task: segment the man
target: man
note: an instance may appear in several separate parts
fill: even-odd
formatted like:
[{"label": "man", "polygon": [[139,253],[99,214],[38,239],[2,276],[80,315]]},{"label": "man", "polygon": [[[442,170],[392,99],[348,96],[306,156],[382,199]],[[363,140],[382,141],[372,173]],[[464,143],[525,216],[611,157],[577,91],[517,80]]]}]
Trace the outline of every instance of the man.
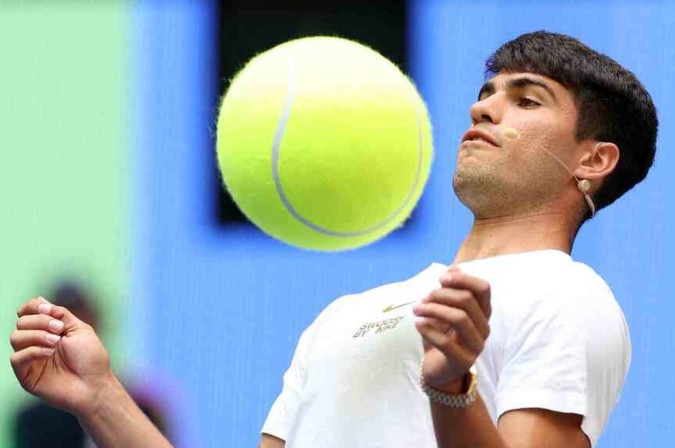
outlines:
[{"label": "man", "polygon": [[[453,185],[459,198],[473,213],[476,221],[449,268],[435,263],[412,279],[341,298],[329,305],[302,335],[279,397],[264,424],[261,448],[349,447],[552,447],[578,448],[594,446],[620,393],[630,360],[630,344],[624,318],[607,285],[589,268],[568,257],[579,226],[599,209],[608,205],[644,178],[654,158],[657,123],[656,112],[648,93],[630,72],[575,40],[562,35],[540,32],[523,35],[500,48],[487,62],[489,78],[471,109],[472,125],[460,145]],[[156,447],[169,446],[137,409],[111,373],[106,352],[92,331],[68,312],[39,298],[26,303],[19,311],[18,329],[12,336],[12,364],[23,388],[76,414],[100,447]],[[48,345],[46,334],[61,334],[61,341]]]}]

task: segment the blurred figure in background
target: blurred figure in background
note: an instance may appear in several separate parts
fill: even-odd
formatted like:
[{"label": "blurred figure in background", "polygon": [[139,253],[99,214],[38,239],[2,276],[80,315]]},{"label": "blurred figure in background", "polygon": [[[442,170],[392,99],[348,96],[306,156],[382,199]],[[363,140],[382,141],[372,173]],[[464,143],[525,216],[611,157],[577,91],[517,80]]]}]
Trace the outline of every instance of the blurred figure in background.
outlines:
[{"label": "blurred figure in background", "polygon": [[[86,448],[95,446],[82,428],[74,415],[39,401],[27,405],[18,411],[15,420],[14,448]],[[54,304],[66,307],[76,316],[99,332],[101,327],[100,314],[92,297],[86,289],[77,282],[62,282],[51,295],[54,299]],[[140,389],[136,390],[133,385],[128,386],[132,396],[140,408],[157,427],[163,433],[168,437],[166,416],[157,401],[150,392]]]}]

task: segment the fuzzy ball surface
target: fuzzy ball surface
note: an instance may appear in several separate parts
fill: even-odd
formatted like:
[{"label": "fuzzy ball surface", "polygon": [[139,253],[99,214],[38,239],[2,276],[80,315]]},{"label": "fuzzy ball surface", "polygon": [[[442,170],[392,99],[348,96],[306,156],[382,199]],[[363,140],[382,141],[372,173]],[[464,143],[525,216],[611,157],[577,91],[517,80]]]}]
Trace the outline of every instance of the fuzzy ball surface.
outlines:
[{"label": "fuzzy ball surface", "polygon": [[403,224],[419,200],[429,175],[433,154],[431,127],[426,106],[414,85],[394,64],[372,49],[352,41],[335,37],[307,37],[286,42],[258,55],[248,62],[233,79],[221,103],[217,126],[217,157],[224,184],[243,213],[259,228],[274,238],[300,248],[323,251],[336,251],[356,248],[380,239]]}]

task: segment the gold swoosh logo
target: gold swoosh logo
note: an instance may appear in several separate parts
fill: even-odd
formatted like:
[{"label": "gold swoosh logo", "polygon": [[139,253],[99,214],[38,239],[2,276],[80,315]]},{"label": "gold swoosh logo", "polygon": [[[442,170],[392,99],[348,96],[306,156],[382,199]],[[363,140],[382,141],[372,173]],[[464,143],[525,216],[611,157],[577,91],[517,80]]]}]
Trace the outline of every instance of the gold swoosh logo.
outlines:
[{"label": "gold swoosh logo", "polygon": [[401,304],[397,305],[389,305],[382,310],[383,313],[386,313],[391,311],[405,306],[413,303],[417,301],[415,300]]}]

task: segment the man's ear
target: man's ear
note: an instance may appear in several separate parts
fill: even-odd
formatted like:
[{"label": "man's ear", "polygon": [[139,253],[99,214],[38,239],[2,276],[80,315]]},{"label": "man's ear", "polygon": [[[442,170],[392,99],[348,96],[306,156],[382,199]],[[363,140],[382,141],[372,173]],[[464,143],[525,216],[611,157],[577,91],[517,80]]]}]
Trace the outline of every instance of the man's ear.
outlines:
[{"label": "man's ear", "polygon": [[619,149],[616,144],[607,142],[595,142],[589,141],[588,150],[584,151],[577,167],[574,173],[580,179],[588,179],[594,187],[614,171],[618,163],[620,156]]}]

